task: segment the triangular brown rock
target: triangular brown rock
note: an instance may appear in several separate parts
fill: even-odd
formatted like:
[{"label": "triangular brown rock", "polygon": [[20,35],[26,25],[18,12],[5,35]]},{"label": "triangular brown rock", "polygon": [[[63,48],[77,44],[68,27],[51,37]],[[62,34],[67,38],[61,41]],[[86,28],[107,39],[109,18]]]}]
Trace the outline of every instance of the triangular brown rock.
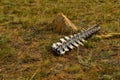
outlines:
[{"label": "triangular brown rock", "polygon": [[77,31],[77,27],[64,15],[64,14],[61,13],[57,14],[57,15],[55,19],[54,18],[52,25],[53,23],[54,28],[52,29],[56,32],[61,33],[68,33],[73,31]]}]

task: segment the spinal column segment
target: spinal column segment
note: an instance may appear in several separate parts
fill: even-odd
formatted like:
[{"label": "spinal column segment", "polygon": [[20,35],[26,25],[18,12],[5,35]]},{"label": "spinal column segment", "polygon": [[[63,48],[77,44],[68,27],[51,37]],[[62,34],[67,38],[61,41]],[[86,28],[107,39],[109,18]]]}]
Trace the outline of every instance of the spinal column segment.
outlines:
[{"label": "spinal column segment", "polygon": [[85,39],[84,41],[84,39],[88,38],[90,36],[100,30],[100,26],[99,25],[95,25],[97,26],[94,26],[85,30],[80,32],[80,33],[68,36],[66,36],[63,38],[61,38],[59,42],[53,43],[52,48],[55,53],[60,54],[64,54],[69,51],[76,47],[80,46],[78,45],[84,46]]}]

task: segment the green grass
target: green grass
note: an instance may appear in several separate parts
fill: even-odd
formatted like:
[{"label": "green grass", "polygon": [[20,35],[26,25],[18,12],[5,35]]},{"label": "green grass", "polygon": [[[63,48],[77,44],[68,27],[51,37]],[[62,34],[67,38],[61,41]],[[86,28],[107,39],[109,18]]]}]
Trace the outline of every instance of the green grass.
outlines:
[{"label": "green grass", "polygon": [[[79,63],[78,57],[76,55],[76,49],[71,51],[71,52],[66,55],[58,57],[54,55],[51,49],[51,44],[54,42],[58,41],[60,37],[62,37],[68,34],[59,34],[53,31],[51,27],[53,27],[51,24],[57,13],[64,13],[77,27],[78,25],[78,29],[85,28],[89,27],[99,22],[102,28],[98,34],[106,34],[110,32],[120,32],[120,1],[118,0],[0,0],[0,79],[9,80],[16,80],[14,79],[23,80],[29,80],[38,68],[42,68],[33,78],[33,80],[37,80],[39,79],[44,80],[44,79],[48,80],[53,79],[58,80],[58,78],[65,80],[71,79],[86,80],[86,79],[93,80],[97,80],[101,79],[110,80],[110,79],[119,80],[119,70],[120,72],[119,64],[117,64],[119,61],[120,44],[119,39],[108,39],[104,40],[96,38],[88,39],[88,43],[85,44],[85,47],[80,47],[79,54],[81,56],[80,60],[87,61],[88,61],[88,65],[86,62],[85,64],[89,66],[89,64],[91,64],[89,69],[84,68],[86,67],[86,66]],[[57,63],[64,65],[61,69],[56,69],[60,66],[57,65]],[[55,72],[55,70],[58,70],[58,73]],[[110,72],[114,72],[113,74]],[[77,66],[80,65],[81,67]],[[48,70],[51,69],[53,70]],[[71,74],[74,73],[76,74]]]},{"label": "green grass", "polygon": [[9,59],[11,59],[11,58],[15,59],[16,53],[14,49],[15,48],[13,48],[6,44],[9,44],[11,42],[10,39],[7,34],[2,34],[0,37],[0,60],[5,62],[14,61]]}]

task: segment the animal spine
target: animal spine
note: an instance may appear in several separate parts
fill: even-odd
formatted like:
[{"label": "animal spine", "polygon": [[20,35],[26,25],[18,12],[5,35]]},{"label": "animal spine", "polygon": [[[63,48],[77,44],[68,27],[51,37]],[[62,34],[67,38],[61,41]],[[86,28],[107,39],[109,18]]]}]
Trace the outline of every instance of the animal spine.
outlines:
[{"label": "animal spine", "polygon": [[63,38],[61,38],[59,42],[53,43],[52,48],[55,53],[60,54],[62,54],[60,55],[64,54],[69,51],[76,47],[78,47],[80,45],[84,46],[85,39],[84,41],[84,39],[88,38],[90,36],[100,30],[101,27],[99,25],[95,25],[97,26],[94,26],[90,28],[89,28],[86,30],[80,32],[80,33],[68,36],[66,36]]}]

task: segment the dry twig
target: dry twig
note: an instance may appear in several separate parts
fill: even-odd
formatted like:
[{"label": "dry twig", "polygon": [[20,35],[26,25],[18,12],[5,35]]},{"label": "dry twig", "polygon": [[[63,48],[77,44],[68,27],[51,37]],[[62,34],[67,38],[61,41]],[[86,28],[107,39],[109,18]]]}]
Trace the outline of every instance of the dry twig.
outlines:
[{"label": "dry twig", "polygon": [[113,38],[120,38],[120,33],[108,33],[110,34],[102,35],[97,35],[96,38],[104,39]]}]

